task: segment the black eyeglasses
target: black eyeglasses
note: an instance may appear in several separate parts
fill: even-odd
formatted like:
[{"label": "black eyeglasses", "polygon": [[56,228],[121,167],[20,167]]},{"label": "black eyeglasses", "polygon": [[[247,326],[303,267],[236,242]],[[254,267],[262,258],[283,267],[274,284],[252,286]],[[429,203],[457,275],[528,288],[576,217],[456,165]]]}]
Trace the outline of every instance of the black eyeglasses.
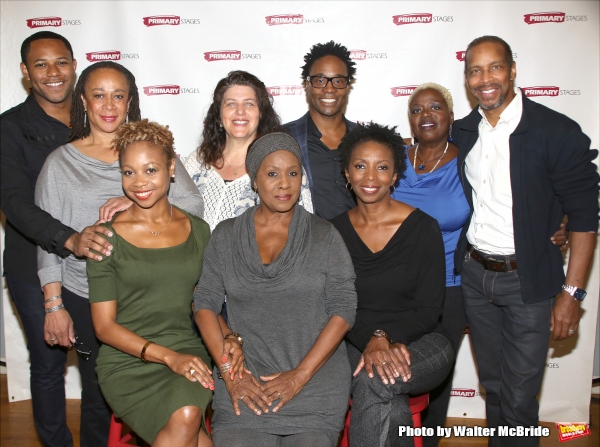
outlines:
[{"label": "black eyeglasses", "polygon": [[308,76],[307,79],[313,87],[318,88],[325,88],[328,83],[331,82],[332,86],[337,89],[343,89],[347,87],[349,83],[349,76],[344,76],[328,77],[322,76],[316,75],[318,76]]},{"label": "black eyeglasses", "polygon": [[75,332],[75,343],[72,343],[72,346],[80,357],[85,361],[87,362],[90,358],[92,353],[91,349],[84,343],[79,341],[77,332]]}]

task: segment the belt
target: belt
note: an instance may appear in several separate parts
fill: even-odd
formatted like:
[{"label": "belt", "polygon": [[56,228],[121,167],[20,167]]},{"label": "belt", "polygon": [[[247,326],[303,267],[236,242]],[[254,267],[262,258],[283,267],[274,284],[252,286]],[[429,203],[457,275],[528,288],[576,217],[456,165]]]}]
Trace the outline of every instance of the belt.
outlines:
[{"label": "belt", "polygon": [[481,264],[485,270],[496,272],[508,272],[513,270],[517,270],[517,261],[513,259],[508,259],[508,257],[501,255],[498,256],[505,258],[504,260],[487,259],[479,252],[469,243],[467,246],[467,250],[473,260],[474,260]]}]

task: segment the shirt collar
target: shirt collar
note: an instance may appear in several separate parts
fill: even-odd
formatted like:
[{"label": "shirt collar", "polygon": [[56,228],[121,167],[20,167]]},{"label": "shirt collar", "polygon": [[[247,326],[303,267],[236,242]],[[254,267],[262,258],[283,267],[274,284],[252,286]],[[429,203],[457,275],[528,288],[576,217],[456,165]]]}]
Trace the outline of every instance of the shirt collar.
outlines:
[{"label": "shirt collar", "polygon": [[[522,115],[523,106],[522,101],[522,94],[520,88],[514,87],[515,96],[505,109],[500,116],[497,124],[509,124],[515,120],[519,121]],[[482,109],[479,107],[479,112],[482,117],[484,122],[491,127],[491,125]]]}]

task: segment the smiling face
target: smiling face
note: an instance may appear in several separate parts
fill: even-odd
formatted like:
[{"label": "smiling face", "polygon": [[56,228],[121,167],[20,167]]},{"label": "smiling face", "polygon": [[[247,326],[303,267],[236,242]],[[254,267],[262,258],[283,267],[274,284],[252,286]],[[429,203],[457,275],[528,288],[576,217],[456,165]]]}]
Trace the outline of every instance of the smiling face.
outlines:
[{"label": "smiling face", "polygon": [[489,42],[484,42],[470,49],[466,56],[466,82],[467,86],[483,110],[495,110],[497,116],[504,110],[515,96],[514,87],[514,81],[516,77],[516,64],[509,65],[503,48],[499,43]]},{"label": "smiling face", "polygon": [[366,204],[376,203],[390,197],[390,187],[396,182],[397,176],[394,172],[394,157],[391,149],[383,144],[373,141],[368,141],[355,147],[350,156],[349,167],[345,172],[347,180],[352,186],[358,200]]},{"label": "smiling face", "polygon": [[260,118],[260,112],[255,92],[253,88],[245,85],[235,85],[226,90],[223,99],[221,107],[221,122],[228,138],[236,138],[248,140],[252,140],[255,138]]},{"label": "smiling face", "polygon": [[279,212],[283,213],[288,212],[292,209],[299,198],[301,187],[301,168],[300,163],[294,154],[286,150],[278,150],[265,157],[261,163],[257,171],[254,187],[257,191],[260,198],[260,206],[265,207],[272,212]]},{"label": "smiling face", "polygon": [[91,130],[93,132],[113,133],[126,120],[130,97],[128,84],[124,75],[113,69],[109,68],[102,68],[92,72],[87,80],[82,98],[83,104],[86,111]]},{"label": "smiling face", "polygon": [[31,84],[32,91],[38,103],[43,107],[45,103],[58,104],[70,99],[76,80],[75,70],[77,65],[63,42],[57,39],[41,39],[32,42],[29,53],[26,59],[26,64],[21,63],[21,70],[24,76]]},{"label": "smiling face", "polygon": [[435,89],[428,88],[419,91],[414,95],[409,105],[409,120],[412,132],[419,142],[427,143],[444,142],[448,137],[450,125],[454,122],[454,117],[442,95]]},{"label": "smiling face", "polygon": [[126,149],[121,156],[120,161],[123,189],[128,198],[142,208],[150,208],[160,200],[166,199],[170,184],[170,179],[174,174],[175,165],[173,160],[169,165],[167,157],[162,148],[148,141],[137,141],[128,145]]},{"label": "smiling face", "polygon": [[[305,81],[306,85],[308,105],[311,115],[318,114],[324,117],[333,117],[342,113],[347,104],[350,87],[339,89],[334,88],[330,81],[324,88],[316,88],[311,85],[309,81]],[[335,77],[338,76],[348,76],[348,70],[346,64],[336,56],[329,55],[318,59],[311,66],[309,76],[316,76]]]}]

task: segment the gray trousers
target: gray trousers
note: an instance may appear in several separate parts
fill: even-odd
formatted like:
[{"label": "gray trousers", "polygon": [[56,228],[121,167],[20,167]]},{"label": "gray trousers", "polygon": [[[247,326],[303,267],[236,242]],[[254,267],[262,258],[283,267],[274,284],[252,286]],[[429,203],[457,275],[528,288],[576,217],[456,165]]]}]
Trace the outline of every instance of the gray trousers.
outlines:
[{"label": "gray trousers", "polygon": [[[521,294],[520,282],[516,271],[506,272],[493,272],[484,270],[483,266],[467,255],[462,272],[462,285],[466,314],[479,371],[479,380],[486,393],[486,412],[488,427],[509,426],[537,426],[539,405],[536,397],[541,388],[550,334],[549,324],[553,298],[532,304],[524,304]],[[539,445],[539,436],[506,438],[490,437],[487,444],[491,447],[535,447]]]},{"label": "gray trousers", "polygon": [[[412,416],[409,405],[409,396],[427,392],[441,383],[447,376],[453,364],[454,351],[448,339],[441,334],[433,333],[424,336],[407,346],[411,356],[411,379],[407,382],[398,379],[395,384],[383,384],[376,372],[373,378],[369,378],[364,369],[353,379],[351,391],[352,399],[350,426],[350,447],[402,447],[414,445],[412,437],[398,435],[398,426],[412,426]],[[347,342],[347,350],[351,366],[354,371],[359,362],[361,354],[353,345]]]}]

